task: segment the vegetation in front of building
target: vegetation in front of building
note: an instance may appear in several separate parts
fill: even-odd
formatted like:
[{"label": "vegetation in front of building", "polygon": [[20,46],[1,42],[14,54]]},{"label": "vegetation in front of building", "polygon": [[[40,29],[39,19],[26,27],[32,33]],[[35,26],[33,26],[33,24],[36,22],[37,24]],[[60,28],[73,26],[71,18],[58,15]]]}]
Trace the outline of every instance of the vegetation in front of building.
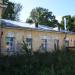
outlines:
[{"label": "vegetation in front of building", "polygon": [[75,51],[69,50],[70,51],[64,50],[57,50],[53,52],[48,52],[44,53],[46,52],[42,53],[38,52],[33,52],[33,53],[29,51],[25,42],[23,40],[22,49],[23,50],[19,51],[23,53],[16,55],[15,54],[10,56],[0,56],[0,74],[3,75],[11,75],[9,74],[14,75],[75,75]]}]

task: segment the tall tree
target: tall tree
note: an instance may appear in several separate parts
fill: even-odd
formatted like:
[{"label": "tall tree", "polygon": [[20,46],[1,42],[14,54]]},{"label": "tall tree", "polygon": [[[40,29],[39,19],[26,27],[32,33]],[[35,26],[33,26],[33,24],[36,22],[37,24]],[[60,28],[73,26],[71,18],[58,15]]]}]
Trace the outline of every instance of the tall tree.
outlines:
[{"label": "tall tree", "polygon": [[56,20],[54,15],[51,13],[53,12],[51,12],[47,9],[39,7],[32,9],[31,13],[30,14],[30,20],[31,18],[33,22],[36,23],[38,22],[38,24],[45,25],[47,25],[53,27],[57,26],[58,21]]},{"label": "tall tree", "polygon": [[13,20],[14,8],[14,3],[8,2],[7,7],[4,12],[2,16],[3,19],[9,19]]},{"label": "tall tree", "polygon": [[21,20],[19,18],[20,12],[22,8],[21,4],[15,4],[14,7],[14,19],[17,20]]},{"label": "tall tree", "polygon": [[74,16],[72,17],[71,18],[71,31],[75,32],[75,16]]},{"label": "tall tree", "polygon": [[21,11],[22,7],[20,4],[16,4],[8,1],[7,3],[6,2],[5,0],[6,5],[7,4],[7,7],[4,11],[2,15],[2,18],[5,19],[15,20],[19,20],[19,12]]}]

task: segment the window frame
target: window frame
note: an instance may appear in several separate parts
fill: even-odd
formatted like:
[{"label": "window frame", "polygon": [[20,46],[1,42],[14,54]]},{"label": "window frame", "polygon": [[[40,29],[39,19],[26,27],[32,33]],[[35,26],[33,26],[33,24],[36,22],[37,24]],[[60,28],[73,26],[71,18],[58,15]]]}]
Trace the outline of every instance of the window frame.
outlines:
[{"label": "window frame", "polygon": [[[28,50],[31,50],[32,52],[32,38],[26,38],[26,43]],[[31,49],[29,48],[28,47],[29,44],[31,47]]]},{"label": "window frame", "polygon": [[47,50],[47,39],[40,39],[42,40],[42,44],[41,42],[42,50],[43,48],[46,52]]}]

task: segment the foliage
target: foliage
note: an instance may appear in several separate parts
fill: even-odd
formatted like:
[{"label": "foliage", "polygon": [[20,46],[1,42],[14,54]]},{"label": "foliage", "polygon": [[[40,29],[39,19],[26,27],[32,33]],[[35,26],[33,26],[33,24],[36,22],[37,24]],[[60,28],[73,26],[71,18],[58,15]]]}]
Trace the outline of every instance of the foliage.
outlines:
[{"label": "foliage", "polygon": [[39,7],[32,9],[31,13],[30,14],[30,20],[31,18],[33,22],[36,23],[38,22],[38,24],[51,26],[52,27],[54,27],[58,25],[58,21],[56,20],[54,15],[51,13],[53,12],[51,12],[47,9]]},{"label": "foliage", "polygon": [[19,19],[20,12],[22,8],[21,4],[15,4],[14,9],[14,18],[17,22]]},{"label": "foliage", "polygon": [[61,51],[54,51],[56,52],[46,53],[34,53],[34,55],[31,55],[30,60],[29,57],[24,55],[23,57],[23,55],[15,56],[1,56],[0,59],[0,74],[3,75],[11,75],[9,74],[14,75],[75,75],[75,51],[67,51],[69,52]]},{"label": "foliage", "polygon": [[15,20],[19,20],[19,12],[21,11],[22,7],[20,4],[16,4],[5,0],[4,1],[3,3],[7,5],[6,9],[4,10],[3,11],[2,18],[5,19]]},{"label": "foliage", "polygon": [[65,16],[63,16],[62,19],[61,23],[61,27],[64,29],[64,18],[66,18],[66,24],[67,30],[70,30],[71,24],[71,16],[69,15]]},{"label": "foliage", "polygon": [[67,27],[66,25],[68,31],[74,31],[75,33],[75,16],[67,15],[65,16],[63,16],[62,19],[61,24],[61,28],[64,29],[64,18],[66,18],[66,23]]},{"label": "foliage", "polygon": [[13,20],[14,8],[14,3],[8,2],[7,7],[3,12],[2,17],[4,19],[9,19]]},{"label": "foliage", "polygon": [[71,31],[74,31],[75,33],[75,16],[71,17]]},{"label": "foliage", "polygon": [[31,52],[30,51],[27,46],[26,42],[23,40],[21,53],[24,55],[28,55],[29,56]]}]

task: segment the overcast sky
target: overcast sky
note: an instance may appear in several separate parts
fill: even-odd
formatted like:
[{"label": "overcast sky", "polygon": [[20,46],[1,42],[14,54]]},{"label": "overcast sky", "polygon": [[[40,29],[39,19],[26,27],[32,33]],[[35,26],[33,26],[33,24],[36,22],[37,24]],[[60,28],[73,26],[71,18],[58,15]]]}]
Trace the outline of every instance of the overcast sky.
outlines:
[{"label": "overcast sky", "polygon": [[75,0],[9,0],[16,3],[21,3],[22,7],[23,6],[20,17],[21,21],[25,21],[28,17],[30,15],[30,11],[34,8],[37,7],[41,7],[49,9],[49,11],[52,11],[53,13],[59,21],[61,20],[61,16],[68,15],[73,15],[71,16],[75,15],[75,7],[74,9],[75,4]]}]

